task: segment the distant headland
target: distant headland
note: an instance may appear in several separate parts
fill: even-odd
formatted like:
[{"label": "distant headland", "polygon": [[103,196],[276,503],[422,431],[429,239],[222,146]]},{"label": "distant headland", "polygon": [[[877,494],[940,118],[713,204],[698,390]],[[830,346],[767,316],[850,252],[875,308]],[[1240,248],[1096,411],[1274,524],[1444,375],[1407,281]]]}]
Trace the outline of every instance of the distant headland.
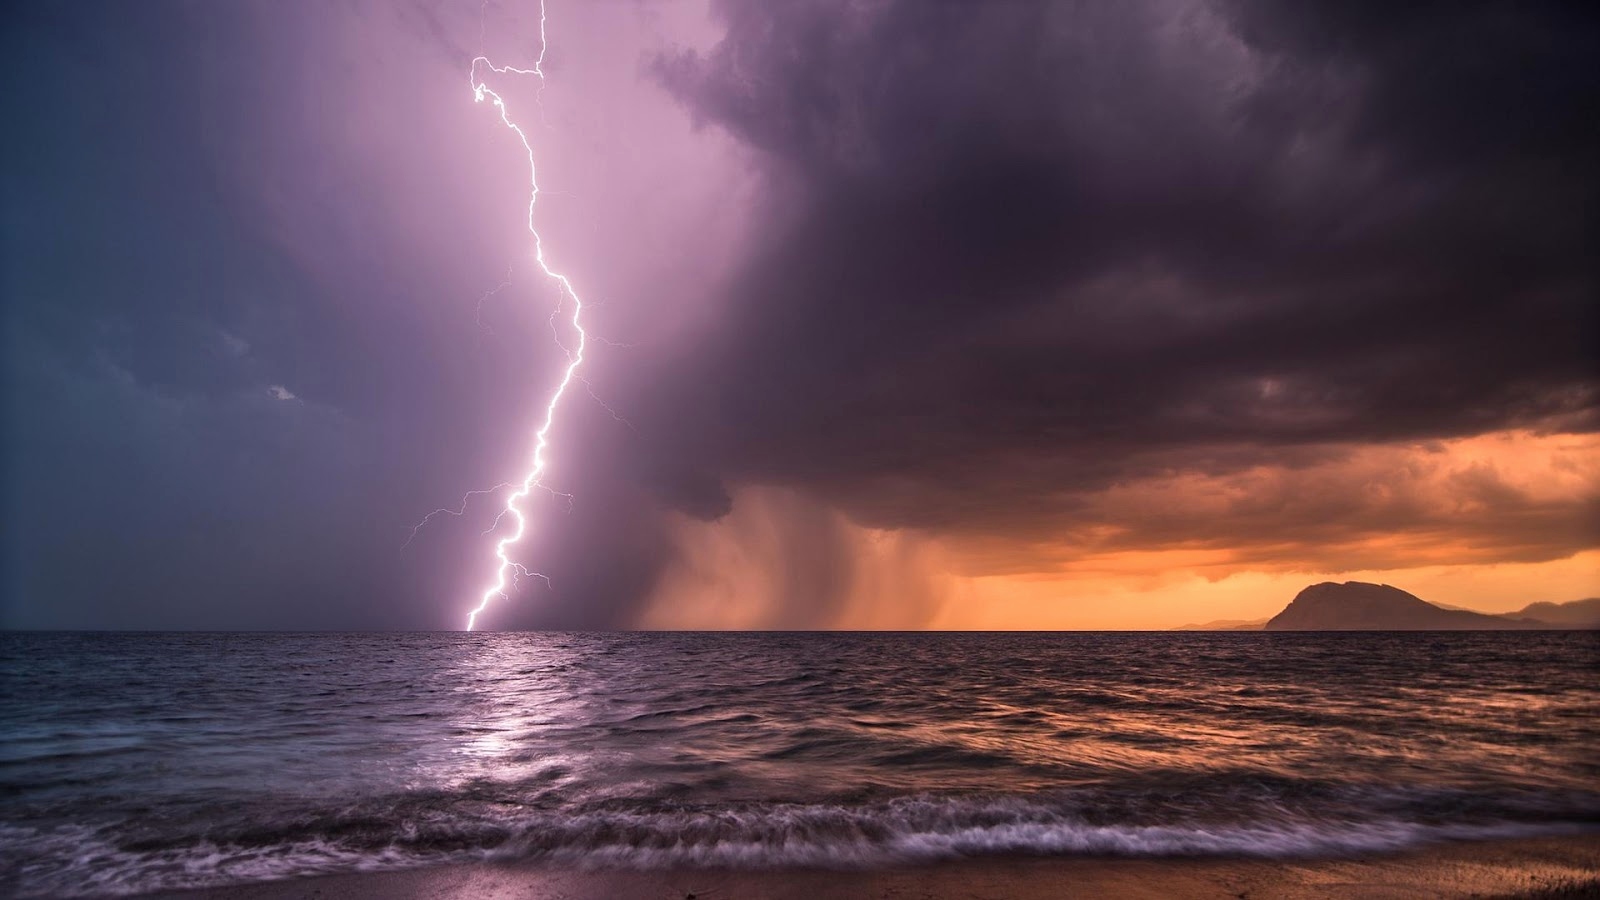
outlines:
[{"label": "distant headland", "polygon": [[1432,604],[1389,584],[1320,582],[1304,589],[1278,614],[1266,620],[1225,620],[1196,625],[1186,625],[1176,630],[1218,631],[1504,630],[1569,629],[1600,629],[1600,598],[1591,598],[1564,603],[1537,602],[1511,613],[1490,614]]}]

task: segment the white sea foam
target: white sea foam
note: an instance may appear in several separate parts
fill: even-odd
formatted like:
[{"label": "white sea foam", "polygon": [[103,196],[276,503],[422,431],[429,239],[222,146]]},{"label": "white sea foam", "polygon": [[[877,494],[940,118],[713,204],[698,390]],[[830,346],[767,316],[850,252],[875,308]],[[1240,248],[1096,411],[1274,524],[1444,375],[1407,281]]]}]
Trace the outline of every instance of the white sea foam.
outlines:
[{"label": "white sea foam", "polygon": [[687,812],[593,812],[570,815],[543,813],[516,817],[509,830],[483,828],[483,823],[395,828],[395,841],[377,846],[324,835],[287,836],[280,842],[251,844],[206,840],[165,848],[125,849],[87,827],[65,827],[43,831],[0,826],[0,847],[10,859],[8,885],[19,897],[114,895],[242,883],[328,873],[392,870],[425,865],[490,859],[536,861],[582,868],[670,869],[706,867],[760,869],[796,867],[858,868],[998,855],[1210,856],[1309,857],[1397,850],[1427,842],[1537,836],[1581,830],[1582,825],[1549,823],[1428,824],[1395,820],[1166,825],[1091,824],[1021,798],[905,798],[873,806],[779,805]]}]

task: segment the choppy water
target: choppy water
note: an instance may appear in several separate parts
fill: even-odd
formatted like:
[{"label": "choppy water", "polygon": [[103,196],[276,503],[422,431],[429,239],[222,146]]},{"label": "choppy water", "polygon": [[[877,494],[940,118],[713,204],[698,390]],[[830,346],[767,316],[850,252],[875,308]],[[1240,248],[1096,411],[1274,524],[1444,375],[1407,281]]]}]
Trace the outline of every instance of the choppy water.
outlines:
[{"label": "choppy water", "polygon": [[1418,842],[1588,830],[1600,826],[1600,638],[1593,633],[1399,634],[11,634],[0,635],[0,892],[39,895],[117,893],[489,857],[604,866],[872,866],[995,853],[1302,856],[1402,848]]}]

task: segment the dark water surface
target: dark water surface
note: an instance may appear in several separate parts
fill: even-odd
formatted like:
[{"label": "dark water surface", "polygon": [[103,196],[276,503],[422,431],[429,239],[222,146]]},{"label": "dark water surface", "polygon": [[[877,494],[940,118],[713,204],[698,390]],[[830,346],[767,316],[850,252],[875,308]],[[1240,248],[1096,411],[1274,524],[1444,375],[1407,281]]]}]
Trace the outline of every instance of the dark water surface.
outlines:
[{"label": "dark water surface", "polygon": [[1557,833],[1600,826],[1600,638],[1592,633],[1236,634],[44,634],[0,633],[0,894],[102,894],[495,857],[602,866],[873,866],[996,853],[1303,856],[1401,848],[1421,841]]}]

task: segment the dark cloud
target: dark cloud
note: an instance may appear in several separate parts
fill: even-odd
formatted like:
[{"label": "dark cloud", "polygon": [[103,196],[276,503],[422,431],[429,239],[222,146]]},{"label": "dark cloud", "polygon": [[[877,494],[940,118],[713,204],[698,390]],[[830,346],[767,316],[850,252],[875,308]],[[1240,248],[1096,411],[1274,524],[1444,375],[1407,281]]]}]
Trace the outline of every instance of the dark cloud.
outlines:
[{"label": "dark cloud", "polygon": [[757,151],[771,183],[764,243],[743,266],[704,364],[653,405],[702,425],[676,438],[731,479],[806,484],[877,525],[986,528],[1056,516],[1083,492],[1174,467],[1254,466],[1296,446],[1437,439],[1516,427],[1590,430],[1596,409],[1592,259],[1596,96],[1596,18],[1542,5],[1432,6],[1395,15],[1350,6],[818,3],[719,6],[729,34],[712,52],[661,59],[658,76],[704,122],[732,133]]}]

